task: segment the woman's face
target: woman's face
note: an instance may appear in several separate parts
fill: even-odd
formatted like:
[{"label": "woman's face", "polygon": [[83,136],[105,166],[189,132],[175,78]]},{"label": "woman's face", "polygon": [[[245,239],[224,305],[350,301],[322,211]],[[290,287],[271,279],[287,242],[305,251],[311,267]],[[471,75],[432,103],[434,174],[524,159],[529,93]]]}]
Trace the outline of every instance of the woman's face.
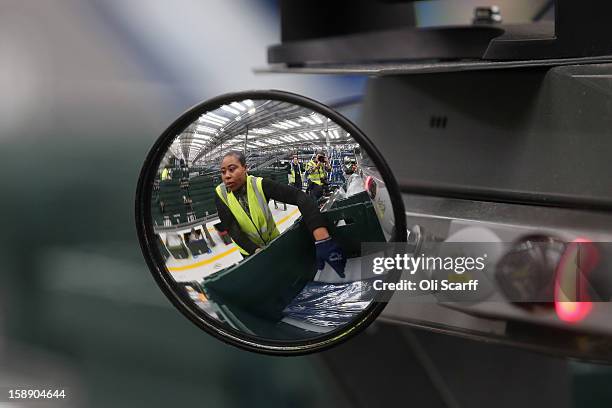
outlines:
[{"label": "woman's face", "polygon": [[224,157],[221,165],[221,172],[222,180],[228,190],[233,191],[237,190],[243,186],[246,180],[246,167],[241,164],[236,156],[232,155],[227,155],[229,156]]}]

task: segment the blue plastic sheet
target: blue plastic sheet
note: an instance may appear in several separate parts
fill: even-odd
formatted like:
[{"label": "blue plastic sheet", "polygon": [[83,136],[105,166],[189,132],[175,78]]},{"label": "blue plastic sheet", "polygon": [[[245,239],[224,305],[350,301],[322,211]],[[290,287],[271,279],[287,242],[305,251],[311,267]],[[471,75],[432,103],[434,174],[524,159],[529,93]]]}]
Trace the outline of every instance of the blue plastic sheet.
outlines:
[{"label": "blue plastic sheet", "polygon": [[304,288],[283,311],[284,316],[318,326],[332,328],[346,324],[352,320],[368,306],[374,297],[376,292],[373,288],[373,280],[362,280],[345,283],[310,282]]}]

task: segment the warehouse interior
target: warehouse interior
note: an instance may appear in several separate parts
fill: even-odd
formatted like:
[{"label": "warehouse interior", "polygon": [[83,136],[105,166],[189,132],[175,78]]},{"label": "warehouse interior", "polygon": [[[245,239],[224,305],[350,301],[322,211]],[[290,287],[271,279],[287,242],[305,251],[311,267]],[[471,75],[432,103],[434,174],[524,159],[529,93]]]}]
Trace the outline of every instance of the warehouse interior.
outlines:
[{"label": "warehouse interior", "polygon": [[[268,178],[287,184],[289,180],[288,165],[294,156],[298,158],[301,168],[319,152],[325,151],[329,157],[332,170],[328,176],[330,187],[334,190],[345,185],[345,165],[356,162],[354,150],[358,146],[348,133],[322,115],[302,107],[279,101],[256,101],[247,100],[235,102],[204,114],[176,138],[159,167],[159,176],[154,185],[154,195],[151,207],[155,229],[167,250],[169,238],[182,240],[182,244],[172,246],[181,248],[168,257],[167,266],[177,280],[200,279],[216,270],[224,268],[240,261],[242,257],[234,245],[228,245],[228,237],[220,234],[215,225],[219,223],[214,202],[215,187],[221,183],[220,170],[220,161],[227,152],[239,149],[245,153],[249,174]],[[270,207],[281,233],[301,216],[296,206],[272,202]],[[195,231],[201,238],[197,244],[189,243],[189,235]],[[307,177],[302,177],[303,189],[307,188]],[[178,272],[192,270],[187,274]]]},{"label": "warehouse interior", "polygon": [[[210,315],[234,327],[246,327],[245,318],[240,319],[237,312],[228,313],[232,298],[235,310],[239,304],[245,310],[244,275],[249,277],[250,298],[258,291],[268,297],[277,291],[284,298],[297,299],[314,291],[333,290],[340,303],[343,294],[361,284],[361,241],[384,242],[393,227],[384,228],[372,203],[373,195],[365,190],[376,182],[375,194],[382,195],[384,184],[376,168],[351,135],[327,117],[306,107],[279,100],[254,100],[246,99],[224,104],[201,115],[174,139],[160,163],[154,182],[151,204],[152,221],[159,251],[172,278],[181,285],[196,305]],[[270,247],[256,255],[247,263],[220,220],[215,205],[216,187],[221,183],[220,164],[226,153],[237,151],[244,152],[248,174],[291,186],[307,193],[327,219],[349,256],[343,276],[339,276],[328,264],[318,271],[301,248],[312,246],[312,240],[300,230],[301,213],[296,205],[269,200],[268,206],[281,234]],[[331,330],[352,318],[353,312],[329,322],[307,314],[288,300],[284,310],[260,310],[258,314],[284,325],[285,335],[290,336],[295,327],[314,335]],[[330,165],[325,174],[323,195],[317,198],[309,193],[308,163],[317,160],[322,153]],[[255,325],[253,316],[247,316],[251,331],[270,331],[265,321]],[[266,286],[272,275],[279,275],[275,288]],[[342,209],[342,219],[332,220],[338,209]],[[255,262],[275,267],[254,266]],[[355,301],[345,297],[344,302]],[[327,312],[333,306],[325,305]],[[310,294],[309,303],[315,302]],[[299,309],[300,315],[291,312]],[[349,222],[347,216],[353,214]]]},{"label": "warehouse interior", "polygon": [[[70,388],[72,397],[61,406],[90,407],[155,407],[201,405],[236,407],[374,406],[410,403],[418,407],[437,397],[435,406],[473,406],[487,398],[485,406],[524,406],[524,400],[543,406],[608,407],[612,399],[610,366],[563,359],[513,348],[378,322],[352,341],[314,356],[275,358],[245,352],[207,335],[178,313],[157,287],[142,257],[135,233],[133,215],[134,189],[145,155],[157,137],[186,109],[214,95],[245,89],[281,89],[299,93],[333,106],[339,99],[364,95],[368,72],[358,75],[254,75],[253,70],[266,65],[266,47],[279,41],[278,2],[269,0],[238,0],[230,2],[205,2],[152,0],[79,2],[51,0],[46,2],[5,0],[0,7],[3,61],[0,84],[4,97],[0,105],[0,158],[6,175],[1,179],[3,232],[0,236],[3,278],[0,322],[1,374],[5,384],[49,385],[49,380]],[[480,1],[441,0],[413,2],[417,26],[472,24],[473,8],[484,5]],[[547,0],[498,0],[505,23],[525,23],[537,15]],[[493,95],[499,87],[474,80],[469,91],[490,88]],[[474,109],[470,119],[494,123]],[[426,135],[410,125],[405,134]],[[595,91],[605,79],[591,80]],[[436,161],[435,142],[431,144],[431,160]],[[494,96],[481,102],[490,105],[500,98]],[[415,395],[406,388],[407,383],[420,391]],[[496,380],[505,386],[491,391]],[[444,370],[434,367],[449,361]],[[596,177],[603,186],[607,177]],[[491,128],[482,133],[485,142]],[[421,95],[432,88],[420,87]],[[546,398],[559,394],[556,402]],[[359,20],[346,20],[355,27]]]}]

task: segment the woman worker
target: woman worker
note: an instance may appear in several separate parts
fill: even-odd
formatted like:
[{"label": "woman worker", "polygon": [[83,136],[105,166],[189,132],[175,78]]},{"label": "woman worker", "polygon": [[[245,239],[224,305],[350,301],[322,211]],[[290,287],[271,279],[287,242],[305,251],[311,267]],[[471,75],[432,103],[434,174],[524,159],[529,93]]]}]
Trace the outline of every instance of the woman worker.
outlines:
[{"label": "woman worker", "polygon": [[271,213],[268,203],[270,199],[298,206],[306,227],[310,230],[315,241],[317,264],[318,269],[323,269],[325,261],[334,269],[339,276],[344,277],[346,258],[342,250],[330,236],[323,218],[315,204],[305,193],[288,185],[279,183],[271,180],[252,176],[247,174],[246,158],[242,152],[236,151],[230,151],[224,155],[221,164],[221,172],[222,182],[216,188],[215,202],[220,220],[227,229],[232,239],[244,256],[250,256],[264,247],[280,234]]}]

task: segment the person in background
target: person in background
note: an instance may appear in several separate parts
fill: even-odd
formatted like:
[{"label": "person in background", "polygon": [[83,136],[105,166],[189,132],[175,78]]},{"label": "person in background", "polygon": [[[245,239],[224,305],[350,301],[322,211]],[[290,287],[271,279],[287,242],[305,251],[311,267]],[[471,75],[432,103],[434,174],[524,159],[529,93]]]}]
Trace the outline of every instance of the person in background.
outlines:
[{"label": "person in background", "polygon": [[327,182],[327,173],[331,168],[325,156],[324,152],[319,152],[314,159],[310,160],[306,165],[306,171],[308,182],[307,193],[311,194],[315,199],[317,201],[324,195],[324,186]]},{"label": "person in background", "polygon": [[300,163],[297,155],[293,155],[292,160],[289,165],[289,184],[302,191],[301,163]]},{"label": "person in background", "polygon": [[171,179],[170,172],[168,168],[166,167],[163,168],[161,175],[161,180],[163,181]]},{"label": "person in background", "polygon": [[264,248],[280,234],[268,204],[270,199],[298,206],[304,223],[312,234],[316,250],[317,268],[321,270],[326,262],[334,269],[339,276],[345,277],[346,258],[343,251],[330,235],[324,219],[311,199],[302,191],[284,184],[268,179],[248,175],[245,155],[238,151],[230,151],[223,156],[220,167],[223,182],[216,187],[215,202],[220,220],[227,228],[232,239],[245,257],[252,255]]}]

